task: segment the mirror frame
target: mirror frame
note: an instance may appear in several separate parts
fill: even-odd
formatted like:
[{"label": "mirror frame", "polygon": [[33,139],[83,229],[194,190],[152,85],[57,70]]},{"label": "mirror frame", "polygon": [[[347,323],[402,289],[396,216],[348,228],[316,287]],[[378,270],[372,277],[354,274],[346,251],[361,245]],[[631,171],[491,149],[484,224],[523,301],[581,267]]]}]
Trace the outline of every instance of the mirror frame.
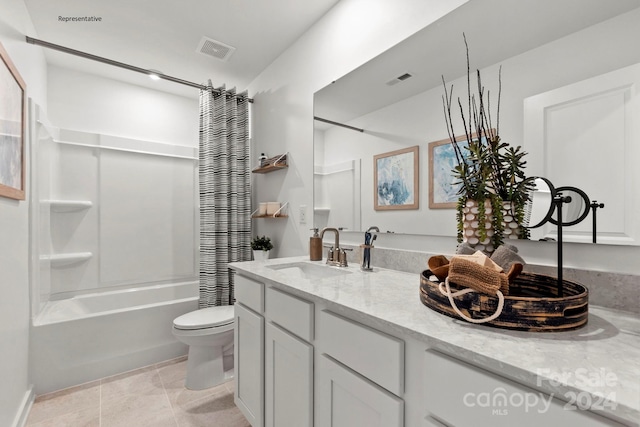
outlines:
[{"label": "mirror frame", "polygon": [[[578,218],[572,221],[568,222],[562,222],[562,226],[570,226],[575,225],[581,222],[588,216],[590,209],[590,202],[589,198],[586,193],[582,190],[578,188],[570,186],[564,186],[556,188],[556,195],[565,191],[572,191],[576,193],[581,197],[585,204],[584,210]],[[553,212],[550,217],[548,221],[555,225],[558,225],[558,221],[554,218],[553,219]]]}]

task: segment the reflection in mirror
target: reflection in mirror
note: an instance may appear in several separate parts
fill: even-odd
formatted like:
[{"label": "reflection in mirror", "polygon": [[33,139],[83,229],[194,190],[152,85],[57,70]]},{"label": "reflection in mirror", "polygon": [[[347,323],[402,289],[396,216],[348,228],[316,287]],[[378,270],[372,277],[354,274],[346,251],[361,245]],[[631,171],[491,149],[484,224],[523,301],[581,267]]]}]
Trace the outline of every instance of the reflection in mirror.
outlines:
[{"label": "reflection in mirror", "polygon": [[531,192],[525,210],[528,214],[527,227],[530,228],[537,228],[547,223],[553,214],[554,208],[553,200],[556,193],[551,182],[545,178],[541,177],[537,177],[534,182],[534,188]]},{"label": "reflection in mirror", "polygon": [[[429,143],[447,138],[442,106],[442,76],[454,85],[454,98],[466,94],[466,65],[462,28],[468,40],[471,66],[481,70],[486,90],[497,90],[498,67],[502,66],[502,92],[500,118],[500,134],[503,140],[528,152],[526,173],[530,176],[544,176],[558,184],[572,182],[609,206],[599,214],[599,242],[640,245],[640,216],[632,214],[639,206],[637,184],[640,180],[640,168],[635,168],[631,159],[640,158],[640,146],[635,139],[640,133],[640,122],[632,119],[639,114],[636,91],[631,89],[640,84],[640,49],[628,49],[629,40],[640,40],[640,0],[518,0],[472,0],[315,94],[314,115],[363,129],[359,132],[315,121],[314,163],[319,170],[350,162],[359,163],[360,170],[351,193],[360,192],[359,201],[343,195],[336,201],[318,200],[319,195],[334,195],[345,180],[315,179],[316,208],[314,222],[320,228],[319,218],[333,226],[344,226],[353,231],[362,231],[362,224],[378,224],[382,231],[437,236],[456,236],[455,209],[429,209],[427,204],[430,172],[427,150]],[[420,207],[411,211],[374,211],[373,206],[373,156],[393,151],[419,145]],[[567,230],[564,241],[591,242],[591,226],[584,222]],[[553,237],[556,226],[549,223],[534,230],[541,237]],[[501,25],[489,25],[477,16],[490,16]],[[412,74],[408,79],[396,79],[406,73]]]},{"label": "reflection in mirror", "polygon": [[[585,192],[575,187],[564,186],[556,188],[556,193],[566,197],[570,197],[571,201],[563,205],[562,216],[563,214],[562,223],[563,226],[570,226],[575,225],[583,221],[589,213],[590,203],[588,196]],[[553,224],[557,225],[557,215],[555,212],[549,220]]]},{"label": "reflection in mirror", "polygon": [[360,181],[361,173],[361,164],[359,159],[344,161],[324,161],[322,135],[316,132],[314,139],[314,195],[314,214],[313,221],[314,227],[321,229],[330,226],[341,229],[357,231],[361,229],[360,219],[361,187]]}]

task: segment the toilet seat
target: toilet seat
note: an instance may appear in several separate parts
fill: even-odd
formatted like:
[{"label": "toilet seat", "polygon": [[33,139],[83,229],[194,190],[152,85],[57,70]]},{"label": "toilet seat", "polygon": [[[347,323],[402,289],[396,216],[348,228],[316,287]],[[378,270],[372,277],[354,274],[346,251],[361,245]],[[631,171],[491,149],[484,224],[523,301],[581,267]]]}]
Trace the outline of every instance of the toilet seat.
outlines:
[{"label": "toilet seat", "polygon": [[197,310],[180,316],[174,320],[173,325],[175,329],[185,331],[193,331],[205,329],[216,329],[220,328],[220,331],[232,329],[234,321],[234,306],[216,306]]}]

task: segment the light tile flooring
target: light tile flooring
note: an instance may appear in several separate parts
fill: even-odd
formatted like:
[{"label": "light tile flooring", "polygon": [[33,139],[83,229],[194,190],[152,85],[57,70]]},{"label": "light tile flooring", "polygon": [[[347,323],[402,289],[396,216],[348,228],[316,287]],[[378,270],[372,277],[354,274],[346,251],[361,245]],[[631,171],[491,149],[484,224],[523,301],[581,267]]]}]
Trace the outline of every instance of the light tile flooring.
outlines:
[{"label": "light tile flooring", "polygon": [[26,427],[195,427],[199,426],[216,427],[251,427],[233,402],[234,381],[231,381],[210,389],[199,391],[187,390],[184,386],[187,359],[183,357],[52,393],[37,397],[27,420]]}]

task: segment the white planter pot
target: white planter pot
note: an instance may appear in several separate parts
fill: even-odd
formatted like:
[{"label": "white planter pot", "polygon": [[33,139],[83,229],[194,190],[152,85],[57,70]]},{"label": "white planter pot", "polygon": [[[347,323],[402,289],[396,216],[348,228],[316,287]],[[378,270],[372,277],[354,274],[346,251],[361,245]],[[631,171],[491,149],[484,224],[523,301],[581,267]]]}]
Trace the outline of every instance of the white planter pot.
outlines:
[{"label": "white planter pot", "polygon": [[266,261],[269,257],[269,253],[270,251],[257,250],[253,250],[253,257],[255,261]]}]

